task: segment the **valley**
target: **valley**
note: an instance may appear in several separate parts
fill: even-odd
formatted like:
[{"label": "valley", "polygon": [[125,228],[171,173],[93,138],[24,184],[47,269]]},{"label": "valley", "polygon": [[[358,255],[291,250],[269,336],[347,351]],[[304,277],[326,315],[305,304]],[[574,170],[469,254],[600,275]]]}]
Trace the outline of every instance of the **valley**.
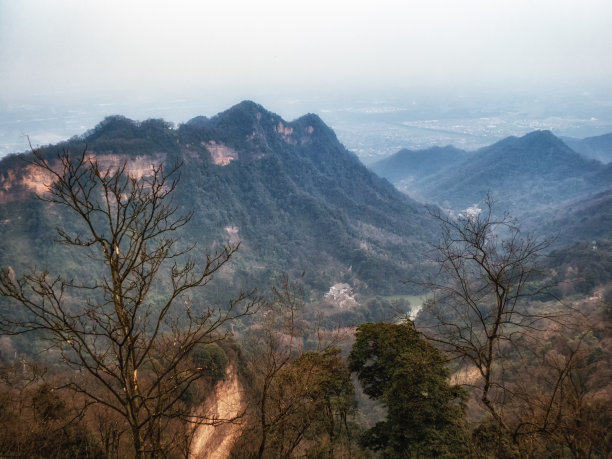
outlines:
[{"label": "valley", "polygon": [[[379,115],[385,123],[354,131],[358,154],[318,114],[303,114],[290,122],[256,102],[244,101],[211,117],[197,116],[177,126],[162,119],[133,120],[119,115],[109,116],[84,133],[24,154],[8,154],[0,162],[0,364],[0,400],[9,415],[0,419],[8,433],[10,416],[21,417],[46,444],[36,443],[28,433],[0,436],[0,454],[33,454],[28,445],[92,457],[132,452],[170,457],[371,457],[385,451],[420,451],[425,458],[438,453],[474,457],[581,457],[586,450],[605,458],[612,450],[606,431],[612,398],[607,382],[612,370],[612,188],[610,135],[563,138],[530,122],[491,132],[502,120],[485,117],[467,133],[450,114],[446,121],[401,121],[405,111],[382,105],[375,109],[347,109],[356,127]],[[398,137],[381,144],[376,154],[366,145],[375,129],[392,137],[386,123],[398,123]],[[54,442],[35,430],[63,424],[70,427]],[[577,132],[589,122],[579,120],[564,132]],[[69,399],[56,387],[75,390]]]}]

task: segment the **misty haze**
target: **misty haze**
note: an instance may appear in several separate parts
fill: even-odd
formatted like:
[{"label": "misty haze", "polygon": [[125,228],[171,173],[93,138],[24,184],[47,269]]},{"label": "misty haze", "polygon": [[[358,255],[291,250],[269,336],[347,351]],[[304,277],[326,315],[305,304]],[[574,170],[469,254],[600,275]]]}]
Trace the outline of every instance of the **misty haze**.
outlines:
[{"label": "misty haze", "polygon": [[241,2],[152,1],[0,0],[0,457],[271,458],[508,458],[602,458],[611,457],[612,351],[612,3],[603,0],[431,1]]}]

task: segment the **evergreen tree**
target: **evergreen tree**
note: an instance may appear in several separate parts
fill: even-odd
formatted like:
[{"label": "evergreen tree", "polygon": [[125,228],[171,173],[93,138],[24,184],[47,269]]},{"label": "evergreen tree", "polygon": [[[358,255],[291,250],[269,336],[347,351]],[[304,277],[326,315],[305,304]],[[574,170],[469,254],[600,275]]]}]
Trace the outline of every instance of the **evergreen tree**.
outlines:
[{"label": "evergreen tree", "polygon": [[467,442],[463,428],[464,418],[464,403],[467,397],[465,390],[449,384],[449,371],[446,366],[446,359],[442,352],[421,337],[410,321],[402,324],[368,323],[360,325],[357,330],[355,343],[349,357],[349,368],[356,373],[366,395],[380,401],[387,409],[387,418],[365,432],[361,439],[362,445],[373,450],[382,452],[385,457],[460,457],[466,455]]}]

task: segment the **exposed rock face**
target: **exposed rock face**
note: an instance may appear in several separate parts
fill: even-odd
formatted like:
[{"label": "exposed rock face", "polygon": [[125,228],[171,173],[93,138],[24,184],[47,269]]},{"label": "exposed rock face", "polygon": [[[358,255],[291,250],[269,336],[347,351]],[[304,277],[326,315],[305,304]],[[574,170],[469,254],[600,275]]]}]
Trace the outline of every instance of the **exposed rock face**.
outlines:
[{"label": "exposed rock face", "polygon": [[[27,164],[22,168],[10,169],[0,172],[0,203],[23,199],[29,193],[40,195],[45,193],[56,178],[49,172],[41,169],[31,164]],[[162,153],[151,155],[130,156],[117,154],[108,154],[104,153],[98,154],[92,152],[87,156],[87,160],[97,161],[102,170],[111,170],[125,165],[126,174],[139,179],[150,174],[152,166],[166,161],[166,155]],[[59,168],[58,160],[51,160],[50,165],[55,169]]]},{"label": "exposed rock face", "polygon": [[232,149],[221,143],[217,144],[217,141],[211,140],[207,143],[202,141],[202,146],[205,146],[210,153],[214,164],[222,166],[226,166],[232,161],[238,159],[238,152]]},{"label": "exposed rock face", "polygon": [[31,165],[28,165],[20,169],[9,169],[3,172],[0,176],[0,203],[5,203],[17,200],[23,199],[24,195],[32,192],[38,194],[44,193],[53,180],[52,175],[41,170]]},{"label": "exposed rock face", "polygon": [[226,378],[215,386],[214,392],[209,396],[200,414],[212,419],[210,425],[202,425],[196,428],[189,456],[193,458],[204,459],[223,459],[229,457],[231,449],[235,441],[242,434],[243,424],[238,419],[245,409],[246,405],[235,367],[231,364],[226,371]]}]

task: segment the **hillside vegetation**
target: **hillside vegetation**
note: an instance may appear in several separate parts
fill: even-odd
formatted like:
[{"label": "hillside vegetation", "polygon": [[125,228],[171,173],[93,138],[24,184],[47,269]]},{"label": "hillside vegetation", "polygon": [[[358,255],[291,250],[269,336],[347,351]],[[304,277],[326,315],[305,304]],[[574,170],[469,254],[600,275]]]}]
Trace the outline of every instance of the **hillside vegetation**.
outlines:
[{"label": "hillside vegetation", "polygon": [[583,157],[548,131],[538,131],[519,138],[512,137],[470,154],[452,147],[402,152],[373,167],[403,190],[366,168],[315,114],[289,122],[247,100],[211,118],[197,117],[177,127],[162,120],[135,121],[119,116],[108,117],[84,136],[0,161],[0,457],[159,457],[312,458],[503,457],[603,458],[612,455],[612,391],[612,237],[609,166]]},{"label": "hillside vegetation", "polygon": [[[151,162],[181,163],[181,184],[174,199],[182,209],[194,212],[193,223],[186,229],[185,240],[207,249],[229,241],[242,243],[232,271],[224,274],[235,285],[269,286],[284,273],[299,277],[304,273],[305,284],[320,296],[337,282],[349,282],[356,290],[380,294],[404,292],[406,288],[402,281],[419,273],[419,267],[428,239],[436,230],[422,206],[394,189],[389,183],[373,174],[339,143],[332,131],[316,115],[307,115],[289,123],[253,102],[244,102],[210,119],[196,118],[176,128],[161,120],[134,121],[118,116],[108,118],[83,137],[43,149],[40,153],[48,159],[65,150],[78,155],[85,149],[108,167],[128,160],[128,171],[142,175]],[[32,176],[32,168],[17,155],[0,162],[2,234],[5,241],[0,256],[3,265],[49,265],[66,254],[56,255],[52,242],[54,228],[62,217],[46,210],[33,196],[44,189],[39,178]]]}]

